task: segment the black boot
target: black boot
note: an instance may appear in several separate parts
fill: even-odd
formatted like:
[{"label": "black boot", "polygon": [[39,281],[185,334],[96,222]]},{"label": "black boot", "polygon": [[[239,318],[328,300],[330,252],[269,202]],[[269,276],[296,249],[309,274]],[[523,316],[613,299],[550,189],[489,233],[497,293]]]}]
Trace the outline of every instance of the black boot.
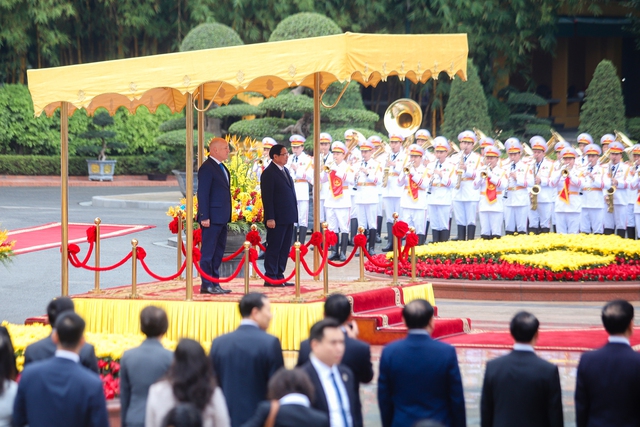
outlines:
[{"label": "black boot", "polygon": [[440,240],[440,233],[442,233],[438,230],[434,230],[436,229],[432,230],[433,239],[433,243],[438,243]]},{"label": "black boot", "polygon": [[426,239],[426,235],[424,234],[418,234],[418,245],[424,245]]},{"label": "black boot", "polygon": [[339,242],[335,245],[330,247],[329,249],[331,252],[328,256],[329,260],[330,260],[334,261],[339,259]]},{"label": "black boot", "polygon": [[550,228],[546,227],[542,227],[538,230],[540,230],[540,233],[550,233]]},{"label": "black boot", "polygon": [[505,235],[513,235],[516,233],[513,231],[509,231],[505,230]]},{"label": "black boot", "polygon": [[341,261],[345,261],[346,259],[346,255],[348,244],[349,234],[347,233],[342,233],[341,236],[340,248],[339,259]]},{"label": "black boot", "polygon": [[428,220],[426,221],[425,232],[425,237],[428,236],[430,224],[430,221]]},{"label": "black boot", "polygon": [[465,241],[466,239],[466,226],[462,225],[457,225],[457,238],[453,240],[458,241]]},{"label": "black boot", "polygon": [[440,232],[440,241],[443,242],[449,241],[450,237],[450,230],[445,229]]},{"label": "black boot", "polygon": [[292,239],[291,246],[293,246],[295,244],[297,236],[298,236],[298,232],[299,228],[296,226],[294,226],[294,229],[292,235]]},{"label": "black boot", "polygon": [[382,224],[383,218],[382,216],[378,216],[377,219],[377,226],[376,230],[380,230],[380,233],[376,233],[376,243],[382,243],[381,235],[382,229]]},{"label": "black boot", "polygon": [[485,240],[489,240],[491,239],[491,235],[481,235],[481,239]]},{"label": "black boot", "polygon": [[622,238],[625,238],[626,236],[626,229],[618,229],[617,231],[616,229],[616,234]]},{"label": "black boot", "polygon": [[604,235],[610,235],[614,234],[614,229],[608,228],[604,228]]},{"label": "black boot", "polygon": [[302,244],[304,244],[306,240],[307,232],[307,227],[301,226],[299,228],[299,239],[298,241]]},{"label": "black boot", "polygon": [[377,235],[377,230],[375,229],[369,229],[368,242],[368,251],[370,255],[375,255],[375,246]]},{"label": "black boot", "polygon": [[393,250],[393,237],[392,230],[393,224],[388,222],[387,223],[387,230],[388,244],[384,247],[381,250],[385,252],[389,252],[389,251]]},{"label": "black boot", "polygon": [[557,227],[554,223],[553,228],[553,232],[556,233],[557,233]]},{"label": "black boot", "polygon": [[475,238],[476,225],[472,224],[471,224],[467,226],[467,240],[474,240]]},{"label": "black boot", "polygon": [[356,218],[352,218],[350,221],[350,233],[348,243],[349,246],[353,246],[353,239],[356,234],[357,236],[358,230],[358,222]]},{"label": "black boot", "polygon": [[635,240],[636,238],[636,228],[634,227],[627,227],[627,238],[630,239]]},{"label": "black boot", "polygon": [[491,239],[499,239],[502,237],[499,235],[491,235]]}]

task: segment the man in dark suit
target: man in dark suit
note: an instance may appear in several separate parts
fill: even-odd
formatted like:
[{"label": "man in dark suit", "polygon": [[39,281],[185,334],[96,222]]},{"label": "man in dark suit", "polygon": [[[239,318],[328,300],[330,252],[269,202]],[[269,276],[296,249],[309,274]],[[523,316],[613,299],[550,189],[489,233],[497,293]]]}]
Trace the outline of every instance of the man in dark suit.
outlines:
[{"label": "man in dark suit", "polygon": [[309,359],[301,368],[307,373],[315,389],[315,396],[310,406],[329,415],[331,427],[355,427],[356,390],[354,373],[347,366],[340,365],[345,349],[345,340],[344,335],[337,320],[331,318],[327,318],[318,322],[312,326],[309,337],[311,352]]},{"label": "man in dark suit", "polygon": [[[71,298],[65,297],[60,297],[51,301],[47,307],[47,314],[49,323],[52,328],[52,334],[47,337],[27,346],[24,355],[24,365],[25,367],[31,363],[53,357],[56,351],[56,344],[52,341],[53,329],[59,315],[66,311],[74,311],[74,304]],[[94,346],[86,342],[81,349],[80,354],[80,361],[81,365],[98,374],[99,372]]]},{"label": "man in dark suit", "polygon": [[65,311],[58,317],[52,337],[57,346],[55,356],[32,364],[25,368],[21,376],[17,394],[14,404],[13,425],[17,427],[27,426],[31,427],[108,427],[109,423],[102,382],[99,376],[83,367],[79,363],[79,353],[84,343],[85,322],[75,312]]},{"label": "man in dark suit", "polygon": [[[262,200],[264,209],[264,218],[267,229],[266,243],[267,243],[264,259],[265,275],[271,279],[280,280],[284,279],[284,274],[290,250],[293,233],[293,227],[298,219],[297,201],[293,181],[288,170],[285,166],[288,159],[287,149],[283,145],[277,144],[270,149],[269,156],[272,161],[262,174],[260,183]],[[293,286],[293,282],[276,285],[271,284],[265,281],[264,286],[271,287]]]},{"label": "man in dark suit", "polygon": [[[203,272],[214,278],[219,278],[219,269],[225,249],[227,236],[227,225],[231,220],[231,208],[230,175],[229,171],[223,163],[229,157],[229,145],[223,138],[213,138],[209,144],[210,157],[201,165],[198,171],[198,211],[197,218],[202,230],[202,241],[200,265]],[[200,293],[209,294],[224,294],[232,291],[222,289],[219,284],[202,277]]]},{"label": "man in dark suit", "polygon": [[449,427],[466,427],[465,405],[461,377],[455,350],[452,346],[433,340],[430,335],[434,327],[434,309],[428,301],[419,299],[409,302],[403,309],[403,319],[409,331],[406,338],[387,345],[383,350],[380,361],[378,385],[378,401],[383,427],[404,427],[413,425],[418,420],[428,419],[441,422]]},{"label": "man in dark suit", "polygon": [[272,317],[270,309],[270,303],[266,295],[259,293],[249,293],[242,298],[239,304],[239,310],[242,317],[241,323],[237,330],[214,339],[210,352],[210,357],[220,386],[225,396],[231,421],[233,427],[239,427],[253,415],[260,401],[265,400],[267,395],[267,385],[270,378],[277,370],[284,366],[283,356],[280,341],[275,337],[265,332],[268,327]]},{"label": "man in dark suit", "polygon": [[168,328],[168,321],[166,313],[163,309],[153,306],[147,306],[141,311],[140,318],[141,330],[148,338],[138,347],[125,351],[121,359],[120,374],[121,425],[125,427],[144,427],[146,406],[147,399],[150,386],[166,374],[173,360],[173,353],[162,346],[161,340]]},{"label": "man in dark suit", "polygon": [[510,331],[515,341],[514,349],[511,353],[487,362],[481,398],[481,427],[563,427],[562,397],[558,367],[536,356],[533,348],[537,340],[539,323],[535,316],[530,313],[523,311],[516,314],[510,323]]},{"label": "man in dark suit", "polygon": [[[324,306],[324,312],[325,318],[332,318],[338,321],[340,328],[344,332],[345,346],[345,351],[340,363],[350,368],[354,375],[354,380],[356,391],[354,412],[354,427],[363,426],[361,403],[359,395],[359,387],[360,383],[369,383],[373,377],[373,370],[369,345],[357,339],[357,324],[350,322],[351,308],[349,301],[346,296],[339,294],[334,294],[327,297]],[[310,348],[309,340],[304,340],[300,345],[297,366],[300,367],[309,360]]]},{"label": "man in dark suit", "polygon": [[597,350],[583,353],[578,366],[575,399],[576,423],[577,427],[601,427],[610,426],[623,427],[640,426],[640,405],[637,400],[640,395],[640,355],[630,347],[629,339],[633,332],[634,307],[626,300],[615,300],[606,304],[602,311],[602,322],[609,336],[609,343]]}]

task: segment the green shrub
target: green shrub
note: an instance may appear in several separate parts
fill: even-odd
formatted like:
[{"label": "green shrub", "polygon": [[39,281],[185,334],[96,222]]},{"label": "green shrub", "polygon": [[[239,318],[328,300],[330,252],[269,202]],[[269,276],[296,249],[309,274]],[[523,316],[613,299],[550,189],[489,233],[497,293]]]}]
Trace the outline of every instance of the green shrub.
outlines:
[{"label": "green shrub", "polygon": [[607,60],[602,60],[597,66],[592,79],[585,93],[585,101],[581,108],[580,119],[579,132],[586,132],[593,136],[594,140],[598,140],[603,135],[607,133],[613,133],[614,130],[623,130],[626,124],[624,100],[620,80],[617,75],[615,67],[611,61]]},{"label": "green shrub", "polygon": [[334,125],[334,127],[342,126],[351,124],[351,126],[373,128],[376,122],[380,119],[379,115],[369,110],[343,109],[336,108],[329,110],[322,110],[322,120],[327,121]]},{"label": "green shrub", "polygon": [[198,50],[242,45],[244,44],[237,32],[230,27],[219,23],[204,23],[192,29],[185,37],[180,47],[180,51],[184,52]]},{"label": "green shrub", "polygon": [[206,113],[208,116],[219,119],[233,118],[237,118],[245,116],[257,115],[261,115],[265,113],[265,109],[259,106],[255,106],[244,103],[245,104],[235,104],[223,106],[216,108],[212,109]]},{"label": "green shrub", "polygon": [[[0,174],[5,175],[43,175],[60,176],[60,156],[12,155],[0,155]],[[131,175],[146,174],[155,171],[147,166],[147,156],[113,156],[109,160],[117,160],[116,169],[115,168],[116,175]],[[68,164],[70,176],[84,176],[88,175],[88,171],[86,157],[78,156],[70,156]],[[184,157],[181,162],[184,166]]]},{"label": "green shrub", "polygon": [[288,113],[313,113],[313,99],[305,95],[297,95],[289,93],[278,95],[279,96],[266,99],[259,104],[259,107],[264,110],[276,111]]},{"label": "green shrub", "polygon": [[269,38],[269,42],[306,38],[338,34],[342,33],[342,29],[331,19],[318,13],[304,12],[287,17],[279,23]]},{"label": "green shrub", "polygon": [[640,140],[640,117],[634,117],[636,118],[631,118],[627,119],[627,125],[626,129],[628,133],[627,136],[632,139],[635,140]]},{"label": "green shrub", "polygon": [[286,141],[285,145],[288,145],[288,139],[280,131],[288,126],[297,123],[294,119],[268,117],[251,120],[244,120],[233,123],[229,128],[229,133],[244,137],[248,136],[252,138],[260,140],[265,137],[271,137],[278,141]]},{"label": "green shrub", "polygon": [[[183,131],[186,127],[186,117],[182,116],[184,117],[179,117],[172,119],[160,124],[158,128],[159,132],[163,133],[182,129]],[[194,129],[195,127],[195,119],[194,121]]]}]

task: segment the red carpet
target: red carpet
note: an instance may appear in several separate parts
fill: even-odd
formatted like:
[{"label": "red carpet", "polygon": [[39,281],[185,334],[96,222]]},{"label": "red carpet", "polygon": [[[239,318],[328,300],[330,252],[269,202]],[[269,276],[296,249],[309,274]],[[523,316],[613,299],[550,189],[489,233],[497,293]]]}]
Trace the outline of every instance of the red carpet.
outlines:
[{"label": "red carpet", "polygon": [[[551,330],[541,330],[539,334],[539,338],[535,348],[539,350],[562,351],[586,351],[596,349],[606,344],[608,337],[607,333],[601,328],[592,328],[590,329],[573,329]],[[514,342],[508,331],[473,333],[441,339],[446,342],[456,347],[471,348],[482,348],[505,349],[512,348]],[[640,334],[636,334],[632,336],[630,341],[635,350],[640,349]]]},{"label": "red carpet", "polygon": [[[61,247],[61,223],[50,223],[39,226],[14,230],[8,232],[8,240],[14,240],[16,243],[14,247],[14,254],[21,254],[40,250]],[[136,225],[116,225],[100,224],[100,235],[101,239],[125,235],[136,232],[155,227],[156,226]],[[76,223],[69,223],[69,243],[86,243],[86,230],[94,224]]]}]

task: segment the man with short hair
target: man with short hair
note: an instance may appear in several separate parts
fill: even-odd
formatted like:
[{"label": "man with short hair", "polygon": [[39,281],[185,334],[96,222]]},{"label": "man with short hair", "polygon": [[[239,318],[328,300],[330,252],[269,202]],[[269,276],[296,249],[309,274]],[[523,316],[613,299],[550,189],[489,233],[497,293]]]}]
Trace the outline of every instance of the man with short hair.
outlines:
[{"label": "man with short hair", "polygon": [[248,420],[254,413],[259,403],[267,398],[267,384],[272,375],[279,369],[284,366],[283,356],[280,341],[275,337],[266,333],[268,327],[272,317],[269,300],[265,294],[252,292],[246,295],[240,300],[239,309],[242,320],[236,331],[218,337],[213,341],[210,352],[210,356],[218,381],[227,401],[232,427],[238,427]]},{"label": "man with short hair", "polygon": [[294,183],[294,187],[297,201],[298,215],[297,223],[299,236],[294,235],[292,240],[305,243],[308,226],[309,208],[309,188],[314,184],[313,179],[314,175],[313,164],[313,158],[308,155],[304,152],[304,144],[306,140],[302,135],[293,134],[289,139],[291,146],[292,155],[288,158],[287,168],[291,174]]},{"label": "man with short hair", "polygon": [[58,317],[51,337],[57,348],[55,356],[27,366],[22,373],[14,405],[13,418],[13,425],[17,427],[27,426],[31,427],[108,427],[109,423],[102,382],[97,374],[86,369],[79,364],[79,354],[84,344],[85,321],[74,312],[67,310]]},{"label": "man with short hair", "polygon": [[143,427],[145,423],[146,406],[149,387],[166,374],[173,360],[173,353],[162,346],[161,340],[168,328],[168,321],[166,313],[163,309],[155,306],[147,306],[141,311],[140,318],[141,331],[147,338],[140,346],[125,351],[120,361],[120,384],[121,424],[125,427]]},{"label": "man with short hair", "polygon": [[387,345],[383,350],[380,361],[378,385],[378,401],[383,427],[402,427],[411,426],[419,420],[427,419],[439,421],[450,427],[466,427],[465,404],[460,372],[454,347],[432,339],[430,335],[434,328],[434,309],[428,301],[421,299],[410,301],[403,309],[403,318],[409,331],[406,338]]},{"label": "man with short hair", "polygon": [[533,314],[522,311],[513,316],[510,326],[510,332],[515,341],[513,351],[506,355],[487,362],[481,398],[481,427],[487,427],[563,427],[562,396],[558,367],[536,356],[534,352],[534,346],[538,338],[539,321]]},{"label": "man with short hair", "polygon": [[311,354],[308,361],[300,368],[308,374],[315,389],[315,396],[311,407],[322,411],[329,416],[331,427],[357,427],[362,426],[355,413],[356,403],[356,392],[354,374],[347,366],[340,365],[345,349],[345,338],[338,321],[332,318],[326,318],[313,325],[310,331],[309,339],[311,350]]},{"label": "man with short hair", "polygon": [[[49,336],[29,345],[24,352],[24,365],[25,367],[31,363],[53,357],[56,351],[56,345],[52,339],[55,324],[59,315],[67,311],[74,312],[74,304],[72,299],[68,297],[60,297],[52,300],[47,307],[47,315],[49,323],[52,328],[52,332]],[[94,346],[85,342],[79,353],[81,365],[98,374],[99,372]]]},{"label": "man with short hair", "polygon": [[575,397],[576,427],[628,427],[640,425],[640,406],[637,401],[640,394],[640,355],[630,347],[629,339],[633,332],[634,308],[630,303],[624,300],[614,300],[604,306],[601,317],[605,329],[609,335],[609,341],[603,348],[583,354],[578,365]]}]

